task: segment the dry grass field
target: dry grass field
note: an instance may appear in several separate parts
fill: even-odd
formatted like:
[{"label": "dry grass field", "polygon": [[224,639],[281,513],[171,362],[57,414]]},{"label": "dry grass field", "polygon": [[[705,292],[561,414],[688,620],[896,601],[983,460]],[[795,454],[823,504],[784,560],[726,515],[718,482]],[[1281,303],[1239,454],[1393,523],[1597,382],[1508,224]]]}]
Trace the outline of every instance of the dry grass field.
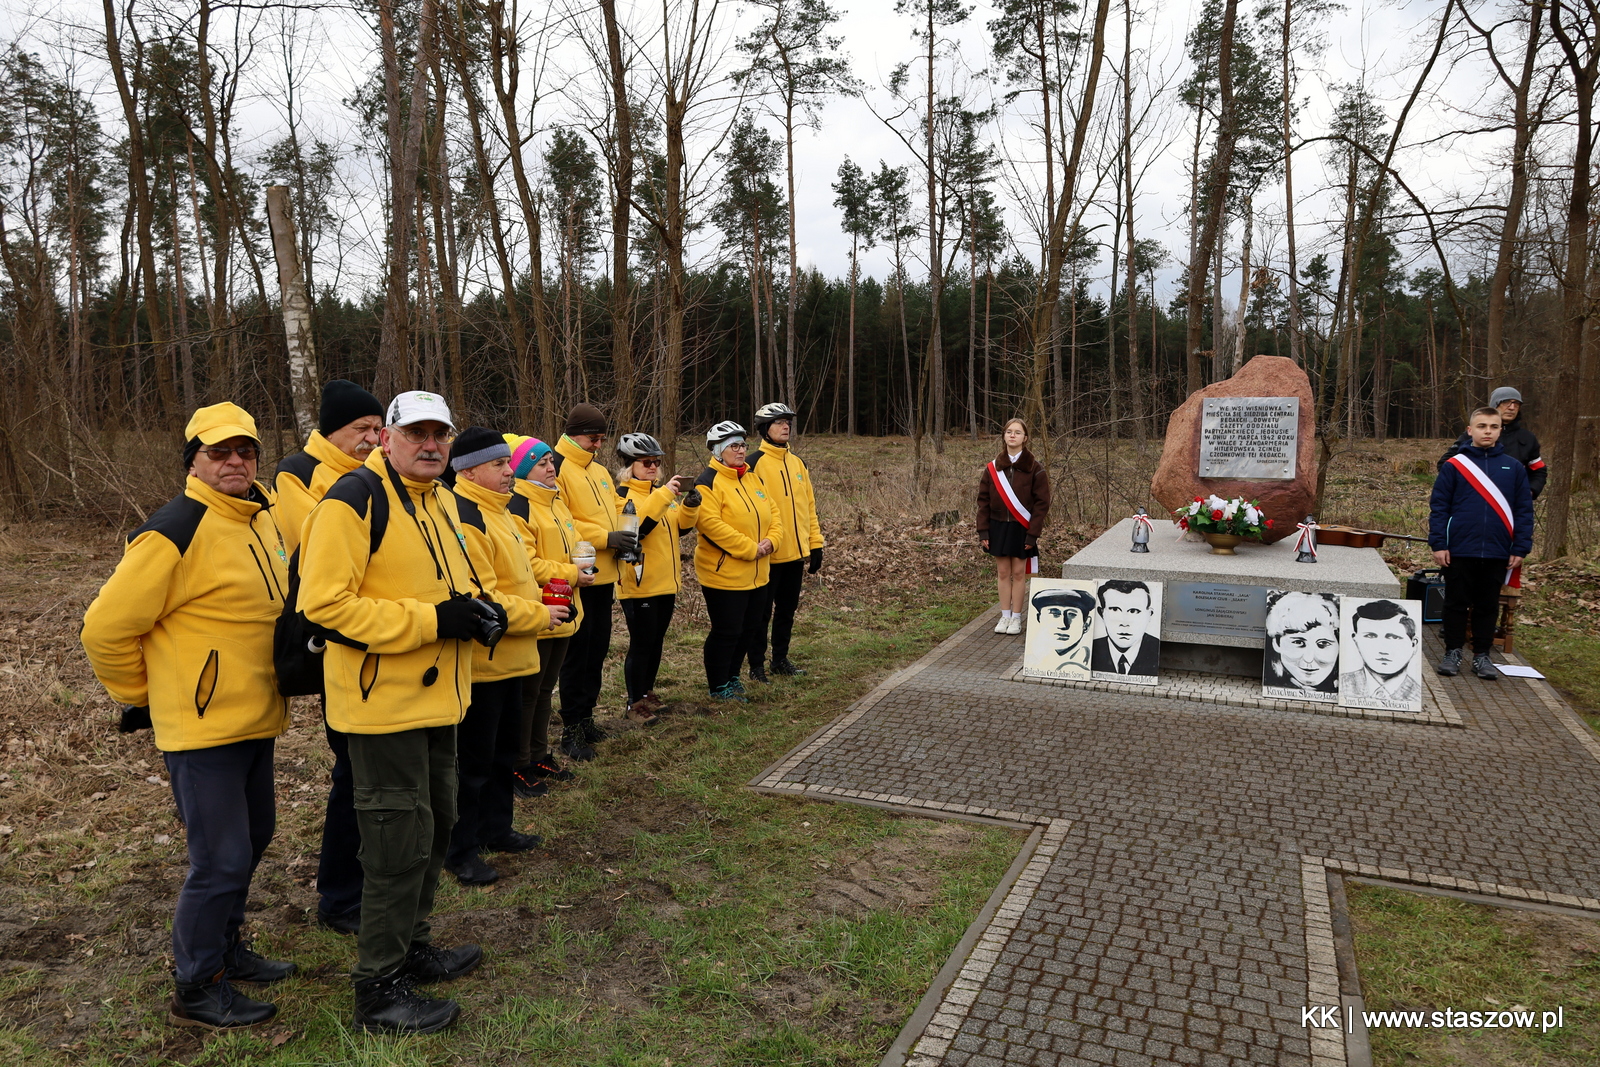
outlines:
[{"label": "dry grass field", "polygon": [[[577,782],[542,800],[519,802],[519,827],[546,835],[545,850],[496,860],[508,876],[489,889],[464,890],[446,876],[439,903],[443,941],[478,940],[488,948],[488,965],[450,990],[466,1007],[458,1029],[426,1040],[371,1040],[349,1032],[351,941],[314,927],[316,854],[328,759],[314,703],[302,702],[278,751],[279,831],[253,886],[248,923],[262,951],[299,960],[302,974],[272,991],[283,1011],[263,1032],[202,1037],[164,1025],[171,905],[186,864],[161,758],[147,734],[118,735],[115,708],[91,678],[75,637],[84,608],[118,559],[123,529],[88,519],[15,524],[0,530],[0,1028],[0,1063],[733,1064],[875,1064],[1021,842],[1009,831],[904,818],[868,809],[810,804],[751,794],[741,784],[896,668],[911,661],[993,602],[992,570],[975,548],[971,498],[992,442],[952,438],[918,487],[908,440],[809,437],[796,445],[813,470],[829,545],[824,573],[807,581],[795,650],[807,677],[781,680],[738,711],[706,706],[698,656],[706,618],[693,583],[681,598],[660,688],[677,709],[649,731],[622,724]],[[1579,510],[1581,557],[1531,566],[1520,648],[1589,709],[1600,705],[1600,613],[1595,613],[1600,527],[1592,498]],[[1144,499],[1158,447],[1086,440],[1060,443],[1051,459],[1057,498],[1044,548],[1047,571]],[[1433,465],[1444,442],[1406,441],[1360,447],[1334,457],[1322,519],[1421,533]],[[627,640],[619,616],[600,717],[620,714],[619,659]],[[156,499],[177,483],[169,465],[123,479]],[[1419,564],[1421,546],[1403,545],[1387,557],[1398,572]],[[114,514],[113,486],[94,505]]]}]

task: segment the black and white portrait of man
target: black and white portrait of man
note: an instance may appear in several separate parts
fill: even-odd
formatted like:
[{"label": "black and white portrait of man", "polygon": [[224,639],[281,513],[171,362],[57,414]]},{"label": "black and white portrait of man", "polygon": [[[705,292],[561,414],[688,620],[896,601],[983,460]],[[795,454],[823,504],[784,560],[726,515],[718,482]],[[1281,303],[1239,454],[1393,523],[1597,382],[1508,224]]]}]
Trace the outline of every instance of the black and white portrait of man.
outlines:
[{"label": "black and white portrait of man", "polygon": [[1095,628],[1091,656],[1092,677],[1096,679],[1154,685],[1157,681],[1160,653],[1161,583],[1127,579],[1106,579],[1098,583]]},{"label": "black and white portrait of man", "polygon": [[1096,603],[1093,583],[1056,579],[1034,579],[1030,580],[1024,660],[1025,671],[1086,680],[1090,677],[1090,652]]},{"label": "black and white portrait of man", "polygon": [[1421,713],[1422,709],[1420,601],[1341,597],[1340,672],[1338,702],[1341,706]]}]

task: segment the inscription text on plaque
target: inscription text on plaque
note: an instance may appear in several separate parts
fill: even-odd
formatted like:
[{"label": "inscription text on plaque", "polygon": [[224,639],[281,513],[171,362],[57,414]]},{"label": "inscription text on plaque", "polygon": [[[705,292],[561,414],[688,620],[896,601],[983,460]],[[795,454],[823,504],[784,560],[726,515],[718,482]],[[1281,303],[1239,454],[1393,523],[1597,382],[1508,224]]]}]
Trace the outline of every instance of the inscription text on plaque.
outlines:
[{"label": "inscription text on plaque", "polygon": [[1202,407],[1200,450],[1198,475],[1202,478],[1222,478],[1256,480],[1289,480],[1295,478],[1299,425],[1299,397],[1215,397],[1205,399]]}]

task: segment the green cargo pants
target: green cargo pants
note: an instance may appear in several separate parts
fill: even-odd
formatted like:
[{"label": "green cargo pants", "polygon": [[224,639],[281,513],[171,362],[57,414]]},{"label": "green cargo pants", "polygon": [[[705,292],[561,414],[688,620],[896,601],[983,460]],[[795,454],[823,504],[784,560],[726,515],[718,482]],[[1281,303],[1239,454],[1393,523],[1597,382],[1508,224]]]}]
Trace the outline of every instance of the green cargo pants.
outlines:
[{"label": "green cargo pants", "polygon": [[358,981],[390,974],[401,965],[411,945],[431,941],[430,917],[436,889],[456,818],[456,726],[439,726],[386,734],[347,734],[354,786],[354,803],[361,839],[359,854],[364,876],[357,965],[351,977]]}]

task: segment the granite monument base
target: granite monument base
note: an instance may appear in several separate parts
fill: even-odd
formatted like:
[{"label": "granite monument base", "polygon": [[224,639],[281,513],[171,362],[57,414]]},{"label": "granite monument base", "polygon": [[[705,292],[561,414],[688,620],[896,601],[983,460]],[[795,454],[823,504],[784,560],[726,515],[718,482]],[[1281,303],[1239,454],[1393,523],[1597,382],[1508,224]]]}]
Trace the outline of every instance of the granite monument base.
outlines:
[{"label": "granite monument base", "polygon": [[1131,553],[1132,518],[1118,523],[1063,564],[1062,578],[1085,580],[1121,578],[1164,583],[1161,668],[1260,678],[1265,640],[1265,591],[1275,589],[1366,597],[1404,597],[1402,587],[1376,549],[1319,546],[1317,563],[1295,563],[1294,537],[1268,545],[1244,543],[1231,555],[1213,555],[1206,544],[1180,540],[1181,529],[1172,521],[1153,519],[1148,553]]}]

